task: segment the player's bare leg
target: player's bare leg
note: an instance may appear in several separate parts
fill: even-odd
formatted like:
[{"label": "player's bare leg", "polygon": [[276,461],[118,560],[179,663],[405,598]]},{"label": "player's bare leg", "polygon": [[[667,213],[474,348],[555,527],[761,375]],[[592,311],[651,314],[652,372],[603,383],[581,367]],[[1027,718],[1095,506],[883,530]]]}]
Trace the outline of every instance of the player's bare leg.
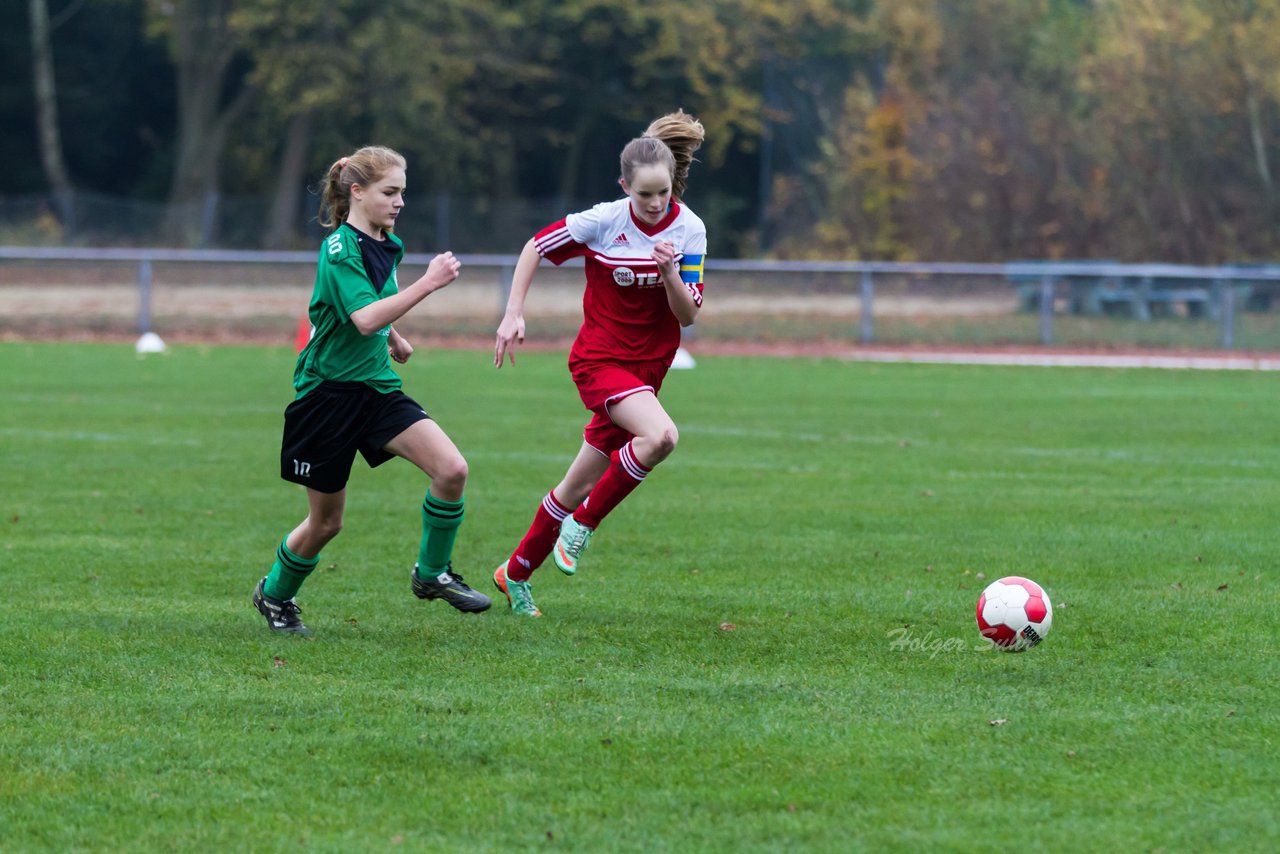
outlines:
[{"label": "player's bare leg", "polygon": [[584,442],[577,455],[559,484],[552,490],[552,494],[561,505],[571,508],[579,506],[586,498],[608,468],[610,463],[610,456]]},{"label": "player's bare leg", "polygon": [[302,584],[317,565],[319,552],[341,531],[345,506],[346,491],[327,493],[307,488],[309,514],[281,543],[271,570],[258,584],[251,598],[253,604],[273,631],[308,636],[310,632],[300,619],[301,611],[294,598]]},{"label": "player's bare leg", "polygon": [[342,528],[345,508],[346,489],[333,493],[326,493],[308,488],[307,492],[309,516],[286,537],[285,544],[296,556],[310,559],[316,557],[325,546],[336,537]]},{"label": "player's bare leg", "polygon": [[614,404],[608,413],[615,424],[633,435],[633,439],[613,454],[605,470],[580,507],[564,519],[553,554],[557,566],[567,574],[576,573],[579,559],[586,549],[595,530],[606,515],[610,512],[643,481],[651,469],[673,452],[678,441],[678,432],[674,423],[651,391],[635,393]]}]

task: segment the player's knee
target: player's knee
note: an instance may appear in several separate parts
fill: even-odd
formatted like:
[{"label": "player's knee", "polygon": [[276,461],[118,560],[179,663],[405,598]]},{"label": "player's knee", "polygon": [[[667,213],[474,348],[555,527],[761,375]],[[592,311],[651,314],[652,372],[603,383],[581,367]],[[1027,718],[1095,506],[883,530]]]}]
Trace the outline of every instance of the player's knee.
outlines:
[{"label": "player's knee", "polygon": [[314,537],[322,544],[328,543],[339,534],[343,526],[343,518],[341,514],[326,516],[311,520],[311,527]]},{"label": "player's knee", "polygon": [[458,455],[442,467],[433,480],[440,489],[451,494],[461,494],[465,487],[469,472],[468,463],[462,456]]},{"label": "player's knee", "polygon": [[652,446],[656,462],[663,460],[673,453],[678,443],[679,436],[677,428],[672,424],[663,429],[655,438]]}]

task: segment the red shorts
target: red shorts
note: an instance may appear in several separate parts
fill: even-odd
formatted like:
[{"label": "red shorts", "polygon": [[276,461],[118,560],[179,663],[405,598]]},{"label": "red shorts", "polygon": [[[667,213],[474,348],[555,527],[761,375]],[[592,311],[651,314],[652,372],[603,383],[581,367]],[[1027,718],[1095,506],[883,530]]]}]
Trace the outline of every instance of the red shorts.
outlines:
[{"label": "red shorts", "polygon": [[632,434],[613,423],[608,411],[611,406],[635,393],[647,391],[657,394],[669,367],[665,360],[638,362],[570,361],[571,376],[586,408],[595,413],[584,429],[584,440],[592,447],[607,455],[620,448],[632,438]]}]

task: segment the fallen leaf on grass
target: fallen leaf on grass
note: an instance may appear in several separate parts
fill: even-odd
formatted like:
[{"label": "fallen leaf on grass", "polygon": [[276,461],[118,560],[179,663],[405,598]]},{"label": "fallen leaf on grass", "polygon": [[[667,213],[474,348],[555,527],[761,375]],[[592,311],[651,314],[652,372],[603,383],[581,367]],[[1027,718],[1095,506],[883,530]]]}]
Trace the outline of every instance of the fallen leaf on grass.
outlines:
[{"label": "fallen leaf on grass", "polygon": [[1225,583],[1218,586],[1217,590],[1219,591],[1223,591],[1228,589],[1228,584]]},{"label": "fallen leaf on grass", "polygon": [[1004,725],[1008,723],[1008,719],[995,719],[987,721],[990,726],[999,726]]},{"label": "fallen leaf on grass", "polygon": [[287,666],[288,662],[284,659],[277,656],[273,658],[273,665],[276,667],[282,667]]},{"label": "fallen leaf on grass", "polygon": [[1172,589],[1176,590],[1180,590],[1183,588],[1182,587],[1181,583],[1174,582],[1171,586]]},{"label": "fallen leaf on grass", "polygon": [[719,630],[727,632],[736,630],[737,626],[733,623],[729,622],[724,622],[719,625]]}]

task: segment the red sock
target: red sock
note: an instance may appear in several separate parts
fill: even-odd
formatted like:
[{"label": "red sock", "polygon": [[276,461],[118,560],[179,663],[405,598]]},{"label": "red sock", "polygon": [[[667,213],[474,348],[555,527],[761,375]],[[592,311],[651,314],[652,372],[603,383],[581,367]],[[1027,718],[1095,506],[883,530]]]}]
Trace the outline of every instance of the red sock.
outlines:
[{"label": "red sock", "polygon": [[548,493],[543,500],[528,531],[507,562],[507,578],[518,581],[527,581],[538,566],[547,558],[557,539],[561,521],[571,512],[556,500],[553,493]]},{"label": "red sock", "polygon": [[632,441],[611,455],[611,464],[582,505],[574,511],[575,521],[594,529],[628,495],[640,484],[651,470],[639,463],[632,449]]}]

